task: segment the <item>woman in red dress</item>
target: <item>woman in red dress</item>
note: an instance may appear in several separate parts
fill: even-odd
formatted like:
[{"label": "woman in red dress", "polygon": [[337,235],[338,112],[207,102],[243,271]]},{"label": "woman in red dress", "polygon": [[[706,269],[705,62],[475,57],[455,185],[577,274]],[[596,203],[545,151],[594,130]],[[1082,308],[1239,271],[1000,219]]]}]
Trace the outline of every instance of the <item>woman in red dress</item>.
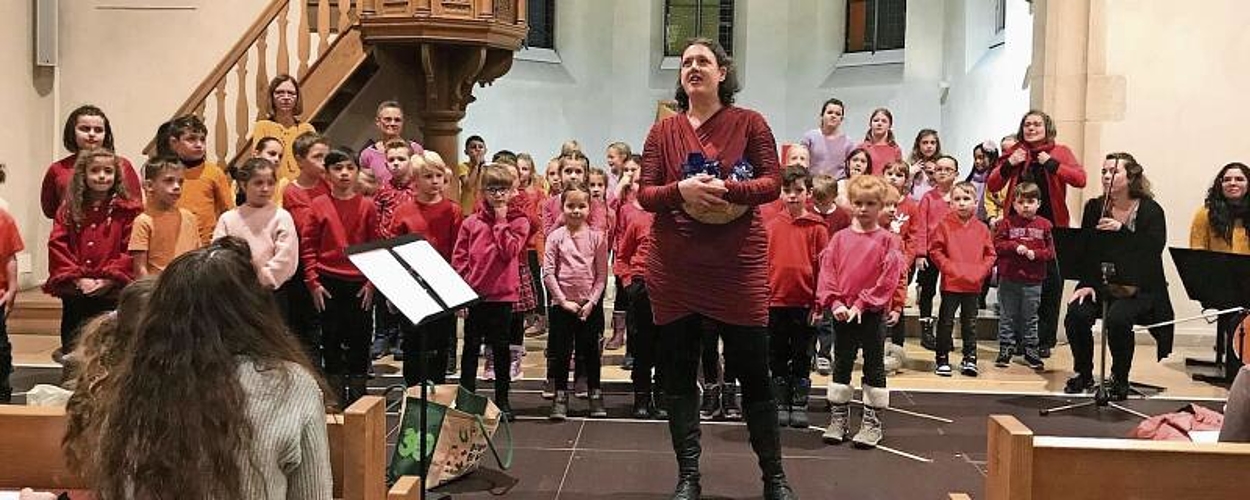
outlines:
[{"label": "woman in red dress", "polygon": [[723,340],[725,361],[738,374],[751,445],[757,455],[763,475],[765,499],[797,499],[782,470],[776,404],[770,392],[767,359],[767,239],[758,207],[778,198],[780,189],[779,168],[775,138],[761,114],[731,105],[739,87],[732,61],[716,41],[695,38],[683,51],[676,99],[682,112],[655,123],[646,139],[638,200],[644,209],[654,213],[653,244],[644,277],[651,297],[654,320],[659,329],[662,374],[671,437],[679,468],[679,478],[673,499],[697,499],[700,494],[699,396],[696,383],[701,331],[705,324],[718,331]]}]

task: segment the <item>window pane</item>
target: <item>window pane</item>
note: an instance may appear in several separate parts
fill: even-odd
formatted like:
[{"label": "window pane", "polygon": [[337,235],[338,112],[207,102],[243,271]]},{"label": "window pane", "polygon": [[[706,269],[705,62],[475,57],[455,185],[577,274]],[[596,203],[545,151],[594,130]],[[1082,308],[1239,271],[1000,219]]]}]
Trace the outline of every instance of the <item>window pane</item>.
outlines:
[{"label": "window pane", "polygon": [[554,49],[554,0],[528,0],[527,5],[527,21],[529,25],[529,30],[526,40],[526,47]]},{"label": "window pane", "polygon": [[665,56],[679,56],[688,39],[698,37],[712,38],[718,41],[732,54],[732,42],[733,0],[667,0],[665,4]]},{"label": "window pane", "polygon": [[847,0],[847,16],[845,52],[857,52],[899,49],[904,47],[906,18],[906,0]]},{"label": "window pane", "polygon": [[906,0],[877,0],[877,25],[876,50],[887,50],[904,48],[906,17]]}]

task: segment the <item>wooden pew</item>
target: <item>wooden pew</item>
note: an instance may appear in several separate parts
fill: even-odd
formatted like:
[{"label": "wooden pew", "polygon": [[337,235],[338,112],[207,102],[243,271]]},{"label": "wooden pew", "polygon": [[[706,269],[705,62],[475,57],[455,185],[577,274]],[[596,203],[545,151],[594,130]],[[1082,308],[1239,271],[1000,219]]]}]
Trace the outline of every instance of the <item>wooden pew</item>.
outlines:
[{"label": "wooden pew", "polygon": [[993,415],[989,419],[987,440],[988,472],[985,484],[985,500],[1023,500],[1132,498],[1138,500],[1247,498],[1250,494],[1244,481],[1245,472],[1250,469],[1250,444],[1230,443],[1200,444],[1184,442],[1035,436],[1031,430],[1013,416]]},{"label": "wooden pew", "polygon": [[[71,489],[89,489],[89,485],[69,471],[65,465],[61,445],[66,423],[65,408],[0,405],[0,490],[15,490],[25,487],[54,490]],[[342,415],[330,414],[326,418],[333,476],[334,497],[349,500],[382,500],[388,498],[386,484],[385,400],[381,397],[366,396],[354,403]]]}]

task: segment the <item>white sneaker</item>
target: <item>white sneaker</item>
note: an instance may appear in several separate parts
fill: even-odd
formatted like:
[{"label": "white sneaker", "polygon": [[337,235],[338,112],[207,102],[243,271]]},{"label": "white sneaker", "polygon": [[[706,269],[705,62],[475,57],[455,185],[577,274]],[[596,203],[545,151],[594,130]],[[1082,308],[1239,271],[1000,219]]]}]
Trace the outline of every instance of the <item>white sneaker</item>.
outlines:
[{"label": "white sneaker", "polygon": [[831,372],[831,363],[829,359],[817,355],[816,360],[816,369],[817,373],[823,376],[828,376]]}]

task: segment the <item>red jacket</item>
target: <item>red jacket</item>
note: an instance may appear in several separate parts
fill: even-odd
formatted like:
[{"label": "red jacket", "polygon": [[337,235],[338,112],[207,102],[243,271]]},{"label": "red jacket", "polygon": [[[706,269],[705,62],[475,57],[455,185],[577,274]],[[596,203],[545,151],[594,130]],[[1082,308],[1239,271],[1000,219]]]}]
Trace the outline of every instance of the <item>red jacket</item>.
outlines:
[{"label": "red jacket", "polygon": [[769,286],[770,290],[769,307],[812,307],[815,303],[816,278],[819,274],[820,252],[828,245],[829,233],[822,218],[815,213],[807,212],[797,218],[792,217],[787,210],[778,214],[766,224],[768,240]]},{"label": "red jacket", "polygon": [[649,212],[641,211],[637,215],[632,217],[620,237],[618,250],[616,256],[617,262],[624,262],[625,266],[617,275],[623,283],[630,284],[636,279],[642,279],[645,271],[647,258],[651,250],[651,229],[655,217]]},{"label": "red jacket", "polygon": [[58,297],[76,296],[80,295],[75,282],[81,278],[106,279],[114,281],[115,285],[110,294],[117,292],[133,279],[133,263],[128,247],[133,221],[143,209],[137,201],[114,198],[109,201],[84,208],[83,221],[78,225],[70,221],[68,207],[64,205],[56,212],[53,226],[48,242],[49,277],[42,288],[45,292]]},{"label": "red jacket", "polygon": [[888,230],[880,228],[866,233],[853,230],[841,231],[831,237],[828,245],[820,255],[820,269],[816,293],[819,306],[823,309],[836,309],[840,306],[855,307],[862,311],[885,311],[890,304],[900,276],[905,268],[898,238]]},{"label": "red jacket", "polygon": [[988,178],[986,190],[997,192],[1007,188],[1004,206],[1007,212],[1011,212],[1014,198],[1013,193],[1014,187],[1019,181],[1024,168],[1012,167],[1008,160],[1017,147],[1022,147],[1029,151],[1028,169],[1036,163],[1036,157],[1039,152],[1047,151],[1052,158],[1041,167],[1047,172],[1045,176],[1047,197],[1053,214],[1053,225],[1063,227],[1069,227],[1070,216],[1066,202],[1066,186],[1081,188],[1086,187],[1087,177],[1083,167],[1067,147],[1052,143],[1040,144],[1032,147],[1022,142],[1003,153]]},{"label": "red jacket", "polygon": [[996,258],[990,231],[985,224],[973,217],[964,222],[956,212],[950,212],[941,222],[933,233],[928,255],[940,271],[942,278],[941,290],[945,292],[970,293],[980,293],[985,279],[989,274]]},{"label": "red jacket", "polygon": [[304,279],[310,291],[320,286],[320,275],[326,275],[342,280],[357,282],[366,281],[365,277],[347,257],[346,250],[348,246],[375,240],[378,235],[378,219],[376,206],[371,198],[360,195],[344,200],[328,195],[322,195],[313,200],[310,207],[307,224],[301,233],[300,254],[305,274]]},{"label": "red jacket", "polygon": [[[63,202],[67,189],[72,177],[77,154],[72,154],[49,165],[42,183],[41,192],[41,207],[45,216],[50,219],[54,219],[60,206]],[[143,194],[140,179],[132,165],[126,158],[117,155],[121,178],[131,200],[142,200]]]},{"label": "red jacket", "polygon": [[[1017,214],[1012,213],[998,222],[994,232],[994,244],[998,257],[997,263],[999,279],[1039,286],[1045,279],[1047,272],[1047,262],[1055,257],[1051,231],[1052,223],[1037,215],[1031,221]],[[1030,260],[1025,256],[1017,254],[1017,248],[1022,245],[1035,252],[1035,260]]]},{"label": "red jacket", "polygon": [[909,229],[911,236],[911,247],[912,258],[927,257],[931,245],[930,242],[938,226],[950,211],[949,202],[945,197],[950,193],[944,194],[935,188],[925,194],[919,202]]},{"label": "red jacket", "polygon": [[904,197],[902,201],[897,204],[894,218],[883,218],[882,225],[887,227],[901,238],[906,264],[910,267],[915,257],[913,226],[919,210],[919,205],[908,197]]},{"label": "red jacket", "polygon": [[476,212],[464,220],[457,237],[452,257],[452,266],[478,294],[483,302],[502,302],[511,303],[519,300],[520,275],[519,270],[519,254],[529,236],[531,224],[530,220],[519,206],[510,203],[506,219],[497,220],[494,211],[485,200],[479,200]]},{"label": "red jacket", "polygon": [[298,233],[303,234],[304,228],[308,222],[312,200],[320,196],[329,195],[330,191],[329,185],[323,181],[319,181],[314,187],[305,189],[299,186],[292,180],[282,191],[282,208],[286,210],[291,214]]},{"label": "red jacket", "polygon": [[429,204],[414,200],[399,207],[395,213],[388,232],[394,236],[409,234],[417,234],[423,236],[449,263],[452,256],[454,245],[463,220],[463,216],[459,205],[444,197],[441,201]]},{"label": "red jacket", "polygon": [[612,273],[618,277],[623,277],[630,264],[626,259],[619,258],[620,250],[624,234],[633,220],[645,212],[635,202],[636,198],[631,190],[624,199],[618,198],[609,201],[610,208],[615,204],[615,215],[612,226],[612,231],[609,235],[609,241],[614,253]]}]

